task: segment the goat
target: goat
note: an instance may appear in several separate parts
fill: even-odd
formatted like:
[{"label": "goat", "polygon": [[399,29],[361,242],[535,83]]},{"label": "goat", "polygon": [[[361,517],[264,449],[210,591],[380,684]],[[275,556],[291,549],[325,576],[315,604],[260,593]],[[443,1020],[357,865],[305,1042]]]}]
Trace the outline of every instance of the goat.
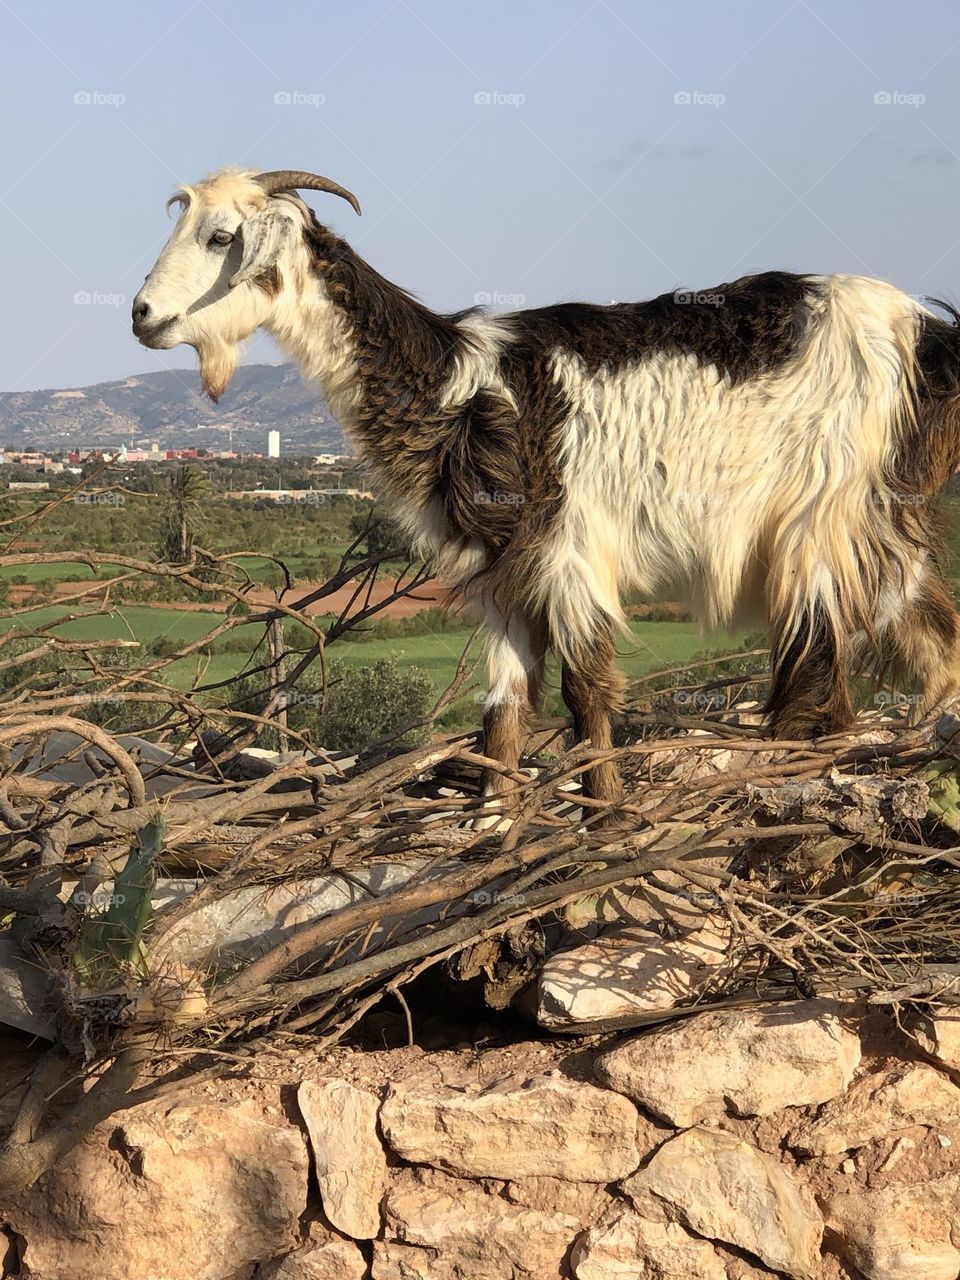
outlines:
[{"label": "goat", "polygon": [[[771,686],[766,708],[774,735],[792,740],[842,730],[854,717],[846,682],[854,665],[871,656],[878,673],[917,683],[929,708],[960,688],[960,626],[949,592],[936,567],[944,546],[935,498],[960,458],[960,316],[942,303],[943,317],[882,281],[854,275],[759,274],[720,286],[709,295],[665,295],[646,302],[601,306],[574,302],[494,316],[476,308],[450,315],[435,313],[377,273],[303,204],[297,190],[325,190],[361,206],[339,183],[302,171],[222,171],[175,194],[182,215],[133,304],[133,333],[149,348],[195,347],[206,393],[218,400],[236,368],[238,345],[258,328],[267,329],[319,387],[433,569],[487,614],[489,685],[484,717],[487,754],[506,767],[487,776],[484,793],[505,808],[529,715],[538,706],[548,648],[560,658],[562,690],[578,739],[605,750],[623,690],[613,651],[625,593],[683,592],[713,628],[760,616],[772,635]],[[602,758],[583,775],[586,796],[609,805],[623,796],[617,769]]]}]

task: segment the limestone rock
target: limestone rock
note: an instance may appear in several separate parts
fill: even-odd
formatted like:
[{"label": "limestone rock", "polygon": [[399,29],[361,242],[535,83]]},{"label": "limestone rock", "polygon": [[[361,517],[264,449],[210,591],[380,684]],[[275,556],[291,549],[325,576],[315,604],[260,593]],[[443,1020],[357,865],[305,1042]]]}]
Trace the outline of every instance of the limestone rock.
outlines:
[{"label": "limestone rock", "polygon": [[380,1229],[380,1207],[387,1171],[386,1157],[377,1132],[378,1099],[339,1078],[320,1082],[303,1081],[298,1090],[298,1103],[308,1129],[324,1211],[332,1226],[355,1239],[373,1239]]},{"label": "limestone rock", "polygon": [[7,931],[0,935],[0,1022],[29,1034],[53,1040],[56,1034],[55,1018],[49,1003],[50,978],[45,969],[34,960],[29,959],[22,951],[19,944]]},{"label": "limestone rock", "polygon": [[771,1269],[802,1280],[813,1280],[819,1270],[822,1221],[811,1195],[781,1163],[725,1131],[693,1127],[660,1147],[644,1170],[626,1181],[622,1186],[640,1208],[653,1196],[686,1226],[706,1238],[722,1241],[759,1258]]},{"label": "limestone rock", "polygon": [[152,1280],[225,1280],[255,1263],[288,1252],[300,1243],[299,1219],[306,1207],[309,1161],[301,1133],[292,1126],[250,1117],[236,1107],[190,1104],[160,1106],[149,1104],[117,1115],[69,1153],[28,1192],[4,1205],[5,1221],[27,1241],[24,1256],[32,1280],[76,1280],[80,1277],[114,1280],[148,1277]]},{"label": "limestone rock", "polygon": [[539,979],[537,1021],[547,1028],[563,1030],[573,1025],[668,1008],[692,999],[727,959],[729,934],[724,923],[710,919],[700,928],[677,940],[665,940],[654,931],[638,928],[620,929],[589,944],[553,955],[544,966]]},{"label": "limestone rock", "polygon": [[357,1244],[314,1222],[310,1226],[308,1240],[298,1248],[285,1256],[264,1264],[257,1270],[255,1280],[367,1280],[368,1272],[366,1260]]},{"label": "limestone rock", "polygon": [[952,1013],[925,1017],[912,1029],[923,1049],[952,1071],[960,1072],[960,1013]]},{"label": "limestone rock", "polygon": [[560,1280],[562,1263],[580,1227],[576,1219],[565,1215],[547,1215],[513,1205],[470,1184],[450,1181],[449,1189],[422,1185],[412,1171],[406,1171],[391,1184],[385,1203],[386,1234],[396,1244],[416,1247],[417,1254],[385,1251],[376,1246],[375,1280]]},{"label": "limestone rock", "polygon": [[[557,1178],[529,1177],[505,1183],[501,1195],[512,1204],[550,1215],[560,1214],[572,1217],[585,1229],[599,1222],[615,1201],[604,1184],[591,1182],[573,1182]],[[649,1143],[649,1151],[658,1143],[655,1139]]]},{"label": "limestone rock", "polygon": [[414,1080],[392,1085],[381,1109],[381,1127],[392,1150],[411,1163],[426,1164],[465,1176],[510,1179],[539,1176],[603,1183],[621,1178],[636,1169],[642,1157],[637,1145],[638,1114],[634,1105],[620,1094],[552,1075],[531,1078],[509,1077],[480,1092],[444,1088]]},{"label": "limestone rock", "polygon": [[861,1059],[860,1037],[842,1024],[844,1005],[821,999],[786,1003],[758,1009],[707,1012],[633,1039],[598,1059],[597,1078],[677,1127],[687,1127],[724,1114],[727,1108],[739,1116],[766,1116],[789,1106],[820,1104],[842,1092],[850,1082]]},{"label": "limestone rock", "polygon": [[[715,893],[695,883],[678,872],[662,870],[614,887],[592,898],[577,901],[593,904],[592,913],[571,916],[569,907],[564,914],[571,924],[587,924],[597,922],[622,927],[651,929],[659,932],[662,925],[668,926],[672,936],[694,932],[702,929],[708,916],[718,910],[718,898]],[[697,869],[727,870],[731,860],[729,856],[699,859]],[[673,824],[682,828],[693,824]]]},{"label": "limestone rock", "polygon": [[792,1130],[788,1140],[791,1147],[814,1155],[830,1155],[856,1149],[872,1141],[918,1125],[934,1127],[960,1125],[960,1088],[931,1066],[924,1064],[901,1064],[892,1071],[878,1075],[868,1075],[855,1082],[845,1094],[824,1106],[817,1117],[803,1121]]},{"label": "limestone rock", "polygon": [[451,1273],[448,1265],[439,1259],[432,1251],[389,1241],[374,1242],[371,1280],[449,1280]]},{"label": "limestone rock", "polygon": [[844,1251],[867,1280],[955,1280],[960,1273],[960,1226],[957,1219],[960,1202],[960,1175],[956,1173],[915,1186],[889,1186],[880,1190],[852,1191],[837,1195],[826,1207],[827,1225],[842,1239]]},{"label": "limestone rock", "polygon": [[723,1260],[710,1242],[691,1236],[680,1224],[654,1222],[630,1210],[619,1214],[609,1225],[593,1227],[579,1238],[573,1249],[571,1260],[576,1280],[726,1280],[727,1274]]}]

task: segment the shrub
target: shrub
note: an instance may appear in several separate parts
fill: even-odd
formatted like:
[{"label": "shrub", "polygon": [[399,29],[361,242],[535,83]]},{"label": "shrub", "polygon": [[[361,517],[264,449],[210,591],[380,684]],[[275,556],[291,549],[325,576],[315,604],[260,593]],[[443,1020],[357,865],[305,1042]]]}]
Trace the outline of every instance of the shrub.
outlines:
[{"label": "shrub", "polygon": [[[434,687],[427,673],[416,667],[400,668],[394,659],[379,659],[375,664],[344,668],[335,663],[331,675],[337,682],[330,691],[327,711],[321,720],[322,745],[333,750],[356,751],[412,721],[426,715],[435,697]],[[401,741],[411,745],[424,740],[427,731],[422,729],[407,733]]]},{"label": "shrub", "polygon": [[148,651],[153,657],[166,658],[170,657],[177,652],[180,647],[179,642],[167,635],[162,635],[157,637],[149,644]]},{"label": "shrub", "polygon": [[[329,664],[327,705],[324,709],[319,671],[308,673],[288,695],[287,722],[290,729],[302,734],[317,745],[330,750],[358,751],[407,724],[425,716],[435,700],[435,689],[427,673],[416,667],[402,667],[393,659],[381,659],[370,665],[348,667],[336,660]],[[233,685],[229,705],[231,709],[261,715],[268,702],[268,690],[262,675],[241,678]],[[412,730],[397,740],[403,744],[414,745],[427,737],[426,727]],[[264,730],[260,736],[261,745],[276,748],[277,731]]]}]

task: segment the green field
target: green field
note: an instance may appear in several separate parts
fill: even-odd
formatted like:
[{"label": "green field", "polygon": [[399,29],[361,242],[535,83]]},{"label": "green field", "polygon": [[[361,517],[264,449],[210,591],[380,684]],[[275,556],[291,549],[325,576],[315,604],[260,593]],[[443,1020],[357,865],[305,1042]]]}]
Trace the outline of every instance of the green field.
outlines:
[{"label": "green field", "polygon": [[[282,561],[293,581],[300,582],[316,577],[315,571],[318,561],[326,560],[330,574],[338,564],[343,551],[343,545],[319,545],[311,553],[285,555],[274,560],[262,555],[244,556],[233,561],[237,574],[246,573],[255,583],[268,579],[279,584],[281,572],[278,561]],[[124,568],[110,563],[105,554],[101,565],[94,571],[84,564],[59,561],[39,564],[14,564],[0,565],[0,581],[11,581],[16,578],[20,583],[33,584],[44,580],[65,581],[78,580],[87,581],[111,578],[124,572]],[[398,571],[404,567],[399,561],[386,563],[385,572]],[[127,554],[149,560],[151,555],[132,548]],[[322,573],[319,580],[325,580]]]},{"label": "green field", "polygon": [[0,580],[11,580],[16,577],[32,583],[45,579],[67,580],[75,578],[85,580],[110,577],[118,571],[114,568],[105,566],[93,572],[86,564],[58,562],[38,564],[9,564],[0,566]]},{"label": "green field", "polygon": [[[146,649],[161,636],[178,645],[198,639],[224,619],[222,615],[208,612],[149,608],[132,605],[114,608],[109,615],[80,618],[56,627],[57,634],[77,640],[125,639],[138,641]],[[402,665],[416,666],[428,674],[439,693],[451,682],[471,630],[466,627],[429,634],[359,641],[340,641],[331,646],[330,655],[347,665],[371,664],[382,658],[394,658]],[[703,652],[722,654],[741,646],[744,636],[714,637],[705,640],[694,623],[636,621],[631,626],[631,635],[618,639],[618,654],[621,668],[630,679],[661,667],[679,664]],[[171,664],[166,675],[179,688],[213,684],[230,677],[247,665],[260,665],[262,654],[212,652]],[[63,608],[46,606],[15,619],[0,619],[0,630],[25,630],[63,617]],[[481,660],[467,684],[464,703],[472,700],[485,686],[485,668]],[[548,681],[553,691],[546,704],[556,705],[556,672]],[[473,659],[480,655],[480,644],[474,644]]]},{"label": "green field", "polygon": [[[55,562],[36,564],[9,564],[0,566],[0,580],[24,579],[31,584],[48,578],[58,581],[106,579],[123,572],[123,568],[110,563],[105,556],[103,562],[94,572],[83,563]],[[263,556],[248,556],[234,562],[255,581],[259,581],[269,574],[276,574],[278,569],[275,561]],[[313,557],[302,555],[284,556],[284,562],[293,578],[301,575],[304,564],[308,564]],[[339,555],[339,550],[332,548],[318,548],[317,554]],[[135,557],[138,553],[134,550],[129,553]]]}]

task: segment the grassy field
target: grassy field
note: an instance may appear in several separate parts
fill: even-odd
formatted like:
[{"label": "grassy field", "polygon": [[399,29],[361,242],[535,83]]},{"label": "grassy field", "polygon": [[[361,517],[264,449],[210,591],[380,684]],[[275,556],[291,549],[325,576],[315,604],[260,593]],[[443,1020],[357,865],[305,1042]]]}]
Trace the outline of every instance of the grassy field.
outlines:
[{"label": "grassy field", "polygon": [[53,579],[61,581],[72,579],[88,580],[113,576],[117,572],[114,568],[106,566],[94,572],[87,565],[74,563],[57,562],[53,563],[0,566],[0,580],[25,579],[29,584],[45,579]]},{"label": "grassy field", "polygon": [[[0,580],[25,579],[29,584],[49,578],[58,581],[103,579],[115,576],[121,569],[104,559],[104,563],[94,572],[85,564],[62,562],[0,566]],[[268,575],[275,575],[278,571],[275,562],[262,555],[242,558],[236,562],[241,567],[256,581],[260,581]],[[304,564],[309,565],[313,557],[302,555],[291,555],[283,559],[293,578],[301,575]],[[337,548],[318,548],[317,555],[328,554],[332,556],[338,554]]]},{"label": "grassy field", "polygon": [[[145,648],[163,636],[176,645],[197,640],[224,617],[210,612],[147,608],[131,605],[115,608],[109,615],[80,618],[57,627],[57,634],[77,640],[120,639],[136,640]],[[382,658],[395,658],[400,664],[420,668],[428,674],[439,692],[451,682],[471,628],[465,628],[393,639],[373,639],[360,642],[340,642],[331,647],[330,654],[348,666],[370,664]],[[630,679],[661,667],[678,664],[702,652],[722,654],[738,647],[743,641],[743,636],[703,638],[693,622],[633,622],[630,635],[621,637],[618,643],[619,664]],[[262,658],[240,653],[215,652],[175,663],[168,669],[171,682],[182,688],[224,680],[248,664],[258,665]],[[0,619],[0,630],[43,625],[63,615],[63,609],[45,606],[17,619]],[[481,661],[471,679],[467,698],[485,687],[485,670]],[[474,649],[474,657],[480,654],[479,642]]]},{"label": "grassy field", "polygon": [[[207,612],[177,610],[174,605],[169,609],[157,609],[132,605],[114,608],[106,615],[99,614],[76,619],[56,627],[56,634],[78,640],[111,639],[134,639],[145,645],[158,636],[167,635],[179,642],[196,639],[222,619],[222,615]],[[66,609],[61,606],[48,606],[35,609],[12,619],[0,619],[0,630],[22,630],[46,624],[64,616]]]}]

